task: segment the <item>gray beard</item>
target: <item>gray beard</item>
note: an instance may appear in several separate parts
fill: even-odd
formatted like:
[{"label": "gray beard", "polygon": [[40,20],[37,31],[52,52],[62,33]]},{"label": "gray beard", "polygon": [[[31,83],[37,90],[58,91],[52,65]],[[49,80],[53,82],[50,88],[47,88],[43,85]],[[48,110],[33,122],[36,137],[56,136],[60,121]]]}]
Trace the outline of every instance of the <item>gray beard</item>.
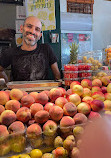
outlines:
[{"label": "gray beard", "polygon": [[37,39],[34,41],[28,40],[30,39],[25,38],[24,40],[27,45],[33,46],[37,43],[39,39]]}]

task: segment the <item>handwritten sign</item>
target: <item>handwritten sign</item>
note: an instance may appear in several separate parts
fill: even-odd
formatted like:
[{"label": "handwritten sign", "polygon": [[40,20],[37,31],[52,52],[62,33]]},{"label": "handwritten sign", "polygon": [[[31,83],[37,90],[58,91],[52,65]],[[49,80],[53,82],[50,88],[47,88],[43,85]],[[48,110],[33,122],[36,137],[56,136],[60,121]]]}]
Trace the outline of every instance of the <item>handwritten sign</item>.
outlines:
[{"label": "handwritten sign", "polygon": [[25,3],[26,8],[26,12],[27,16],[36,16],[41,20],[42,24],[42,29],[43,31],[48,30],[54,30],[56,29],[55,14],[55,0],[26,0]]}]

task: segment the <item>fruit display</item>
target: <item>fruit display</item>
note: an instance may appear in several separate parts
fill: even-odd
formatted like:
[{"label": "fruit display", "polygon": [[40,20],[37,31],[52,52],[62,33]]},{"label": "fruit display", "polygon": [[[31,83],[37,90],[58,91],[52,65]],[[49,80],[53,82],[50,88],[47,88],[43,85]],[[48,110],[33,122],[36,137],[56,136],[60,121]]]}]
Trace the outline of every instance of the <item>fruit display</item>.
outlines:
[{"label": "fruit display", "polygon": [[102,62],[103,55],[102,51],[98,50],[96,51],[92,51],[83,53],[83,56],[78,56],[78,60],[79,59],[82,61],[80,62],[86,63],[90,63],[91,65],[91,70],[95,71],[101,68],[103,63]]},{"label": "fruit display", "polygon": [[84,135],[84,130],[88,123],[92,121],[105,115],[110,116],[111,114],[111,85],[110,80],[97,79],[91,80],[86,78],[81,81],[73,81],[70,85],[68,90],[62,87],[53,88],[48,91],[45,90],[41,92],[25,92],[19,89],[5,90],[0,91],[0,156],[5,157],[11,157],[12,155],[16,155],[20,158],[28,157],[29,158],[51,158],[49,157],[57,158],[61,157],[70,158],[78,158],[79,154],[79,148],[81,144],[81,136]]},{"label": "fruit display", "polygon": [[[92,78],[92,79],[96,79],[97,78],[101,80],[103,77],[103,79],[107,78],[109,78],[110,81],[111,77],[111,71],[109,70],[100,70],[95,72],[94,71]],[[104,78],[104,77],[105,77],[106,78]]]},{"label": "fruit display", "polygon": [[90,80],[92,75],[91,64],[80,63],[78,64],[68,64],[64,65],[64,72],[63,70],[64,76],[64,81],[66,86],[68,86],[72,83],[70,82],[76,81],[80,81],[85,78],[90,78]]}]

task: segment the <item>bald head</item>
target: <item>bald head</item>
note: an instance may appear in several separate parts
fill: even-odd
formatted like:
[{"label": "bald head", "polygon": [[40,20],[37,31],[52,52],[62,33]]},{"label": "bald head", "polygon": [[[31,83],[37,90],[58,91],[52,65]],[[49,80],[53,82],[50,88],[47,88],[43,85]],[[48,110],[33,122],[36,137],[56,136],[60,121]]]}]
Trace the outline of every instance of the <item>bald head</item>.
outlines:
[{"label": "bald head", "polygon": [[41,22],[37,17],[33,16],[30,16],[26,18],[23,25],[21,25],[20,30],[23,36],[23,40],[22,49],[24,48],[25,50],[27,49],[28,51],[30,46],[30,50],[32,50],[36,48],[37,46],[38,39],[39,41],[42,35],[41,30],[42,30],[42,26]]},{"label": "bald head", "polygon": [[23,25],[25,25],[27,23],[32,23],[33,21],[34,24],[39,26],[41,31],[42,29],[42,25],[40,19],[39,19],[35,16],[28,16],[25,20]]}]

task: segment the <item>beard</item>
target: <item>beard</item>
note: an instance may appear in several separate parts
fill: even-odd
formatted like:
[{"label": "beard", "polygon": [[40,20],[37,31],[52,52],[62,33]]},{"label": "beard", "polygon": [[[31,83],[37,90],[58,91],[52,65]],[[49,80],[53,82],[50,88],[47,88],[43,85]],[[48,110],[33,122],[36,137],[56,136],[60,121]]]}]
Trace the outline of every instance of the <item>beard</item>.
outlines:
[{"label": "beard", "polygon": [[[38,40],[40,39],[39,36],[36,35],[31,33],[32,32],[26,32],[23,37],[24,37],[24,40],[27,45],[34,46],[36,43],[37,45]],[[33,35],[34,36],[34,40],[31,39],[26,36],[28,35]]]}]

